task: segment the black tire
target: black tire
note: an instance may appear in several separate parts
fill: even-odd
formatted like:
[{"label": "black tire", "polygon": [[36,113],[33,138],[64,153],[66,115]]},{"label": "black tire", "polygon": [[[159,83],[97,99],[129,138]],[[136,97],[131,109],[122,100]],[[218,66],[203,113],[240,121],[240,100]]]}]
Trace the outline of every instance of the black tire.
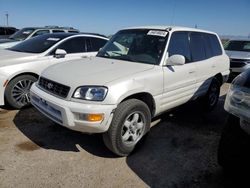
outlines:
[{"label": "black tire", "polygon": [[[30,105],[29,95],[29,91],[32,84],[37,81],[37,78],[31,75],[21,75],[11,80],[6,87],[5,92],[5,102],[10,106],[13,108],[18,109],[22,108],[22,107]],[[22,88],[23,91],[19,90],[18,92],[18,88]]]},{"label": "black tire", "polygon": [[209,111],[213,110],[216,106],[217,105],[220,93],[220,87],[221,85],[217,78],[213,78],[213,79],[206,94],[203,98],[203,103],[205,110]]},{"label": "black tire", "polygon": [[[149,109],[147,105],[143,102],[139,100],[135,99],[129,99],[119,104],[114,114],[113,119],[110,126],[108,131],[103,134],[103,140],[106,146],[114,153],[120,156],[126,156],[130,154],[133,150],[135,146],[141,139],[150,129],[151,118],[151,114]],[[135,140],[131,135],[138,136]],[[138,127],[139,123],[142,128],[140,130]],[[137,130],[133,130],[133,126],[135,129],[138,128]],[[129,137],[127,138],[125,142],[125,137]],[[128,134],[130,136],[124,136]],[[129,127],[128,125],[129,122]]]},{"label": "black tire", "polygon": [[240,126],[240,122],[239,118],[232,115],[230,115],[226,124],[222,132],[220,141],[219,143],[217,159],[218,157],[218,163],[223,167],[225,172],[229,174],[236,173],[236,175],[243,171],[244,173],[243,169],[245,169],[249,170],[250,166],[250,135],[249,135],[242,130]]}]

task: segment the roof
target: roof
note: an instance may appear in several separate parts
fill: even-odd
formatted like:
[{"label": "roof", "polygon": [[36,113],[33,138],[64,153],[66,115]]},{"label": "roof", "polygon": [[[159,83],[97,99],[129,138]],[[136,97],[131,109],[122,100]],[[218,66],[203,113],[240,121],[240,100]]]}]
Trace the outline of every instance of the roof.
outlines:
[{"label": "roof", "polygon": [[65,38],[71,36],[76,36],[74,35],[79,36],[89,35],[94,36],[99,36],[104,38],[108,38],[106,36],[98,34],[92,33],[48,33],[50,34],[45,34],[40,36],[52,36],[56,38],[58,37],[59,38]]},{"label": "roof", "polygon": [[168,25],[159,26],[155,25],[157,26],[142,26],[136,27],[124,28],[127,29],[149,29],[164,30],[179,31],[193,31],[200,32],[211,33],[215,34],[215,33],[210,31],[204,30],[193,28],[178,26],[166,26]]},{"label": "roof", "polygon": [[51,26],[45,26],[43,27],[25,27],[21,29],[56,29],[61,30],[59,29],[64,30],[79,30],[72,27],[65,27]]}]

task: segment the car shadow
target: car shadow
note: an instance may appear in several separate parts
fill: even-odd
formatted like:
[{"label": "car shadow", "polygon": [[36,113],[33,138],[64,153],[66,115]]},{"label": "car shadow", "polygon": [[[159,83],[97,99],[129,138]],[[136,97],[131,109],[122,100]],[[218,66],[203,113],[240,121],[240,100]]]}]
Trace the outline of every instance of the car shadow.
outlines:
[{"label": "car shadow", "polygon": [[210,112],[203,110],[199,101],[188,103],[174,110],[170,113],[166,113],[160,116],[162,120],[157,126],[152,127],[150,133],[144,141],[143,145],[139,145],[134,153],[127,158],[126,161],[129,167],[150,187],[215,187],[227,187],[231,184],[231,180],[225,177],[220,166],[217,164],[217,150],[221,132],[226,122],[228,115],[223,109],[225,96],[221,96],[217,108]]},{"label": "car shadow", "polygon": [[19,111],[15,117],[14,122],[17,128],[26,136],[33,142],[39,146],[46,149],[50,149],[62,151],[69,151],[78,152],[83,149],[92,154],[98,156],[108,158],[115,158],[116,156],[108,150],[106,148],[102,141],[102,136],[99,134],[94,134],[90,135],[70,130],[66,128],[56,124],[41,114],[34,108],[26,108]]}]

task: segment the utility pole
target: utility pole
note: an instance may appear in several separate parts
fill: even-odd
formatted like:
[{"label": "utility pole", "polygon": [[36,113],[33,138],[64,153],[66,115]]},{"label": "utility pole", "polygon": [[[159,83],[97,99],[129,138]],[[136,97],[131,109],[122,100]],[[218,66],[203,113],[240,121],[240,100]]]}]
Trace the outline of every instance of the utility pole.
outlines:
[{"label": "utility pole", "polygon": [[6,23],[8,27],[9,25],[9,15],[7,11],[5,14],[6,18]]}]

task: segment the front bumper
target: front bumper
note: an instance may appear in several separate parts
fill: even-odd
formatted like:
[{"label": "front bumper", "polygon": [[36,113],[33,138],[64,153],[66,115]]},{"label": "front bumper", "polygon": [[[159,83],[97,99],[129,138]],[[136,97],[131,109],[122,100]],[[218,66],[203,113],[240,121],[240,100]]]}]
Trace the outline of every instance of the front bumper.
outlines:
[{"label": "front bumper", "polygon": [[243,72],[248,69],[250,68],[250,64],[246,64],[245,66],[241,67],[236,67],[238,68],[234,67],[230,67],[231,72],[235,73],[239,73]]},{"label": "front bumper", "polygon": [[[55,122],[63,126],[73,130],[88,133],[101,133],[107,131],[109,127],[112,120],[113,115],[113,111],[116,107],[116,105],[112,105],[90,104],[86,104],[69,101],[64,100],[51,95],[38,88],[35,83],[33,84],[30,91],[31,101],[32,105],[38,109],[42,113],[49,118]],[[91,122],[84,120],[80,119],[80,114],[98,114],[104,114],[103,120],[98,122]]]},{"label": "front bumper", "polygon": [[4,85],[6,81],[6,77],[5,79],[4,76],[0,74],[0,106],[3,106],[4,104],[4,95],[5,89]]}]

